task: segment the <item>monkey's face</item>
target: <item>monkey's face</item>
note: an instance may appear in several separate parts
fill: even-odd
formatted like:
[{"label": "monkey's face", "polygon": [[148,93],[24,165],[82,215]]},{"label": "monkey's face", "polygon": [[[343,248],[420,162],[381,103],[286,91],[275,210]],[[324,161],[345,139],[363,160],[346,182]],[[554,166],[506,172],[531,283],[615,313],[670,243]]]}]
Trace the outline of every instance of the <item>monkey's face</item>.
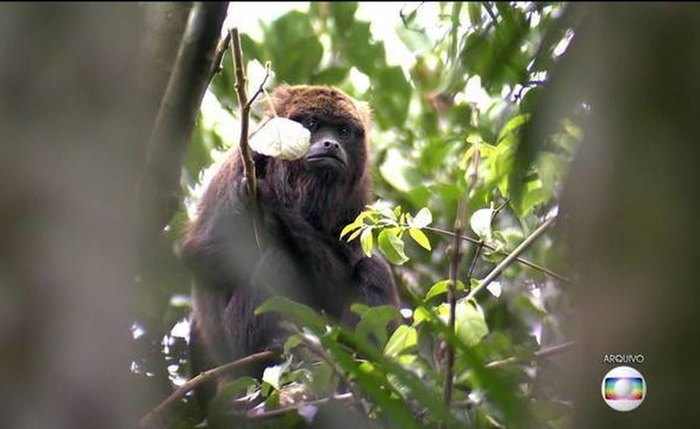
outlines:
[{"label": "monkey's face", "polygon": [[337,186],[362,189],[356,185],[367,181],[368,144],[366,136],[370,128],[370,118],[367,109],[336,88],[321,86],[282,86],[275,90],[272,96],[273,112],[269,112],[270,116],[274,115],[291,119],[300,123],[310,131],[310,149],[303,159],[289,163],[283,162],[274,162],[279,166],[271,169],[284,180],[299,180],[302,184],[299,193],[308,193],[305,183],[314,185],[323,184],[323,191],[335,190]]},{"label": "monkey's face", "polygon": [[304,163],[310,173],[321,173],[325,175],[329,173],[338,177],[344,177],[358,168],[358,160],[363,157],[359,152],[364,150],[364,134],[362,129],[350,120],[342,118],[326,118],[311,114],[293,118],[299,122],[311,132],[309,150],[304,159]]}]

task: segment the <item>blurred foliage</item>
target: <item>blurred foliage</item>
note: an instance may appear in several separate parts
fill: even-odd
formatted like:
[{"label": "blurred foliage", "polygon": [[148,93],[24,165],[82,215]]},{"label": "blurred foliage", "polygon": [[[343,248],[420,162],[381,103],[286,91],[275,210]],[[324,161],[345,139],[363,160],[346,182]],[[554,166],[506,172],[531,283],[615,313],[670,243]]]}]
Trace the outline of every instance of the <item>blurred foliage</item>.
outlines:
[{"label": "blurred foliage", "polygon": [[[410,63],[390,64],[385,43],[373,37],[371,23],[356,18],[358,4],[350,2],[312,3],[306,12],[292,11],[270,22],[260,22],[263,36],[259,40],[243,34],[244,55],[250,66],[270,61],[274,72],[271,87],[278,83],[335,85],[372,106],[376,127],[372,132],[375,192],[379,200],[343,231],[343,239],[358,239],[368,254],[377,249],[392,262],[402,299],[412,316],[403,317],[394,309],[353,306],[361,321],[354,330],[335,325],[304,306],[278,298],[265,304],[259,311],[277,311],[326,351],[336,368],[323,361],[311,364],[296,358],[294,350],[305,346],[295,333],[286,346],[290,358],[271,380],[242,380],[234,390],[223,390],[224,397],[247,386],[247,392],[265,399],[267,410],[276,408],[291,386],[307,385],[306,399],[325,398],[349,380],[369,403],[367,423],[385,427],[526,427],[565,428],[569,421],[570,404],[535,382],[542,371],[532,360],[534,350],[568,339],[566,317],[570,307],[558,281],[522,264],[510,265],[487,292],[467,301],[466,293],[541,223],[545,215],[557,208],[560,188],[581,136],[579,125],[586,117],[585,105],[560,114],[559,127],[538,144],[541,154],[514,177],[515,159],[524,130],[541,101],[539,95],[573,35],[577,8],[575,4],[478,2],[406,5],[395,33],[411,54]],[[142,352],[134,361],[133,371],[144,382],[155,383],[165,392],[188,377],[187,332],[172,332],[172,327],[187,318],[189,279],[171,258],[174,245],[187,218],[184,204],[163,238],[164,261],[147,261],[144,266],[173,266],[171,279],[143,275],[144,306],[133,327]],[[217,153],[236,143],[200,118],[183,170],[183,187],[194,190]],[[453,227],[459,199],[466,199],[468,218],[464,233],[490,246],[481,247],[464,242],[465,253],[458,271],[456,331],[447,330],[447,303]],[[522,255],[555,271],[566,271],[552,234],[548,232]],[[223,71],[213,79],[210,90],[225,110],[235,112],[234,80],[230,53],[225,54]],[[446,344],[456,349],[455,384],[450,408],[441,401]],[[189,395],[178,410],[177,427],[193,427],[198,417]],[[292,413],[259,427],[300,427],[304,421]],[[523,362],[489,369],[485,363],[513,356]],[[404,322],[389,336],[387,326],[400,320]],[[227,127],[238,127],[233,115]]]}]

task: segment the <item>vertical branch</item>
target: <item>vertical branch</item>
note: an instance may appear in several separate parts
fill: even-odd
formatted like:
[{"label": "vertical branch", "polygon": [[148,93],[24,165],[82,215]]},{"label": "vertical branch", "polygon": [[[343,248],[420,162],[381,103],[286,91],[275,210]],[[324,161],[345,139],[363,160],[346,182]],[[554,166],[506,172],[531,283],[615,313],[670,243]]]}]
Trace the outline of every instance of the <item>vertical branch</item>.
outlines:
[{"label": "vertical branch", "polygon": [[239,32],[237,28],[233,28],[229,30],[232,49],[236,79],[235,85],[238,99],[241,110],[241,130],[239,148],[241,155],[245,175],[247,182],[248,191],[257,206],[257,194],[255,168],[248,141],[249,119],[250,106],[246,90],[246,85],[247,81],[244,70],[243,59]]},{"label": "vertical branch", "polygon": [[[461,246],[461,238],[466,220],[467,208],[468,200],[475,186],[480,159],[480,152],[477,146],[473,156],[466,195],[466,199],[458,201],[457,215],[455,220],[453,241],[452,246],[453,250],[450,271],[448,295],[449,314],[448,327],[452,333],[455,331],[456,313],[456,286],[460,263],[462,255]],[[449,407],[452,397],[454,370],[455,351],[453,346],[448,342],[446,342],[446,361],[445,376],[443,386],[443,401]]]},{"label": "vertical branch", "polygon": [[[450,268],[448,296],[449,314],[448,327],[451,332],[455,332],[456,294],[456,285],[458,273],[458,269],[461,258],[461,241],[459,238],[462,234],[463,226],[466,215],[466,202],[459,200],[458,205],[457,214],[454,227],[454,236],[452,246],[453,253]],[[448,407],[450,405],[452,394],[454,359],[454,347],[447,341],[445,376],[443,384],[443,400]]]}]

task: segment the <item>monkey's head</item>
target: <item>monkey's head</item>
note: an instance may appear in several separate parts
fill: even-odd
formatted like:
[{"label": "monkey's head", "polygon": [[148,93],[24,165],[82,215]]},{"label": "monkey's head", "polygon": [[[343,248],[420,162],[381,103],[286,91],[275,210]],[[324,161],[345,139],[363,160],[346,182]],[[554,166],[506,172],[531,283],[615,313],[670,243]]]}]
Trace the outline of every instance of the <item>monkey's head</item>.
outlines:
[{"label": "monkey's head", "polygon": [[322,176],[330,180],[357,180],[364,172],[367,155],[367,138],[370,123],[368,111],[341,91],[335,88],[323,86],[304,86],[284,86],[277,89],[272,96],[275,112],[278,116],[288,118],[300,123],[311,132],[310,148],[303,160],[303,165],[308,173]]},{"label": "monkey's head", "polygon": [[294,199],[310,213],[333,208],[334,213],[356,212],[365,205],[370,185],[368,170],[368,137],[370,129],[370,117],[368,109],[353,100],[343,92],[331,86],[281,86],[272,93],[272,104],[277,116],[291,119],[300,123],[311,132],[309,151],[301,160],[287,161],[276,159],[265,159],[264,177],[272,182],[277,199]]}]

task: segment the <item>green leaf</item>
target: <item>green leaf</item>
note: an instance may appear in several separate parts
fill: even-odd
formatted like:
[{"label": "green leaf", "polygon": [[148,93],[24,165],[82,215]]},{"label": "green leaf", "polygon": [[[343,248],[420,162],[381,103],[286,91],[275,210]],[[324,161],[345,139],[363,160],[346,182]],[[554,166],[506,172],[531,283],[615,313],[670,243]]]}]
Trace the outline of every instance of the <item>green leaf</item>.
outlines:
[{"label": "green leaf", "polygon": [[409,235],[422,247],[429,251],[431,250],[431,246],[428,237],[424,234],[422,230],[415,228],[409,228]]},{"label": "green leaf", "polygon": [[311,382],[310,384],[314,393],[321,395],[326,395],[333,391],[336,383],[333,383],[333,378],[334,374],[330,365],[326,362],[320,362],[313,366],[311,371]]},{"label": "green leaf", "polygon": [[498,96],[505,83],[512,86],[523,81],[527,75],[527,65],[531,59],[526,50],[520,49],[525,46],[530,29],[523,12],[507,5],[503,6],[509,10],[499,22],[488,31],[473,32],[466,38],[466,42],[460,55],[462,63],[470,75],[479,75],[483,86],[491,95]]},{"label": "green leaf", "polygon": [[429,51],[434,47],[432,42],[425,32],[417,31],[413,28],[408,28],[404,26],[401,26],[396,29],[396,33],[407,48],[415,54]]},{"label": "green leaf", "polygon": [[470,224],[471,228],[478,237],[484,240],[489,241],[491,240],[492,232],[492,221],[494,209],[490,208],[485,208],[477,210],[473,213],[470,219]]},{"label": "green leaf", "polygon": [[419,305],[414,309],[413,314],[413,326],[417,326],[421,324],[425,320],[433,320],[433,313],[427,309],[423,305]]},{"label": "green leaf", "polygon": [[387,325],[392,321],[400,319],[401,315],[398,309],[393,306],[386,305],[369,308],[365,311],[356,327],[356,333],[360,336],[365,338],[369,341],[377,340],[379,346],[383,347],[387,340]]},{"label": "green leaf", "polygon": [[384,44],[380,42],[373,42],[372,36],[370,30],[370,23],[362,21],[355,21],[351,28],[348,36],[341,39],[343,43],[341,51],[345,53],[350,63],[363,73],[369,76],[374,76],[376,68],[385,64],[385,53]]},{"label": "green leaf", "polygon": [[[240,34],[241,43],[241,47],[244,60],[246,63],[254,59],[258,60],[261,64],[265,64],[265,62],[268,58],[264,54],[264,49],[263,45],[257,42],[250,37],[246,34]],[[229,56],[229,62],[231,60]]]},{"label": "green leaf", "polygon": [[526,123],[529,119],[530,115],[528,114],[521,114],[514,117],[507,122],[500,131],[497,139],[497,143],[517,129]]},{"label": "green leaf", "polygon": [[341,238],[352,231],[362,227],[363,225],[361,222],[355,221],[344,227],[340,234],[340,238]]},{"label": "green leaf", "polygon": [[428,208],[425,207],[419,210],[419,211],[410,223],[410,226],[416,228],[423,228],[431,223],[432,223],[432,214]]},{"label": "green leaf", "polygon": [[283,349],[285,354],[287,354],[293,349],[302,343],[302,342],[301,338],[297,335],[291,335],[285,342],[284,347]]},{"label": "green leaf", "polygon": [[264,42],[272,62],[272,67],[276,74],[276,80],[286,82],[290,84],[299,83],[308,83],[321,60],[323,53],[323,46],[318,39],[313,29],[307,14],[297,11],[291,11],[274,21],[266,32]]},{"label": "green leaf", "polygon": [[[422,427],[414,417],[404,401],[400,399],[381,372],[374,370],[374,366],[368,363],[358,365],[352,355],[339,346],[336,342],[324,341],[323,344],[340,367],[349,374],[351,378],[357,380],[357,384],[364,394],[374,403],[380,407],[397,427],[412,429],[418,429]],[[406,372],[397,363],[394,370]],[[371,349],[363,348],[363,351],[371,353]]]},{"label": "green leaf", "polygon": [[481,16],[481,4],[478,2],[467,2],[468,9],[469,19],[470,24],[475,27],[480,25],[482,21]]},{"label": "green leaf", "polygon": [[365,227],[357,229],[351,234],[350,235],[347,239],[348,242],[352,241],[359,236],[359,234],[363,232],[365,230],[370,228],[365,226]]},{"label": "green leaf", "polygon": [[539,421],[548,422],[550,427],[570,427],[570,423],[572,418],[572,407],[568,404],[563,402],[539,400],[533,400],[528,404],[534,416],[536,416]]},{"label": "green leaf", "polygon": [[275,296],[262,303],[259,307],[255,309],[254,314],[258,315],[270,312],[276,312],[281,314],[296,324],[311,329],[316,332],[323,332],[327,324],[326,320],[312,309],[305,305],[280,296]]},{"label": "green leaf", "polygon": [[403,353],[407,351],[413,351],[417,346],[417,338],[418,340],[417,330],[413,327],[405,325],[400,325],[394,332],[386,344],[383,352],[385,356],[397,358]]},{"label": "green leaf", "polygon": [[192,143],[189,145],[184,164],[185,169],[194,180],[197,180],[201,171],[212,163],[211,152],[213,148],[221,144],[221,139],[215,131],[204,127],[201,120],[196,122],[196,127],[193,133]]},{"label": "green leaf", "polygon": [[330,14],[334,20],[339,33],[344,34],[353,27],[355,14],[358,6],[357,2],[331,2],[328,3]]},{"label": "green leaf", "polygon": [[373,84],[371,88],[371,92],[370,103],[373,109],[375,118],[380,128],[387,129],[393,126],[398,127],[405,126],[412,93],[412,88],[410,84],[407,80],[400,66],[392,66],[379,69],[376,73],[370,74],[373,78]]},{"label": "green leaf", "polygon": [[520,203],[516,208],[519,216],[522,217],[528,214],[536,206],[546,201],[548,196],[540,180],[531,180],[526,183],[523,192]]},{"label": "green leaf", "polygon": [[370,257],[374,246],[373,241],[373,235],[372,228],[366,228],[362,230],[360,238],[361,245],[362,249],[366,256]]},{"label": "green leaf", "polygon": [[350,68],[348,67],[333,66],[325,69],[315,74],[314,75],[311,80],[311,83],[321,85],[337,85],[341,83],[348,75]]},{"label": "green leaf", "polygon": [[[464,298],[457,301],[455,312],[455,321],[456,335],[466,346],[470,347],[478,344],[483,337],[489,332],[483,311],[479,305],[474,301],[468,301]],[[447,323],[449,315],[449,306],[446,302],[438,307],[438,313],[443,322]]]},{"label": "green leaf", "polygon": [[[442,294],[447,293],[451,280],[447,279],[435,283],[429,290],[426,294],[424,300],[429,300],[429,299]],[[465,290],[465,286],[464,283],[457,279],[456,286],[456,290]]]},{"label": "green leaf", "polygon": [[403,152],[397,148],[391,148],[386,151],[384,160],[379,169],[381,175],[392,187],[404,193],[408,193],[422,184],[424,180],[417,169],[413,160],[407,158]]},{"label": "green leaf", "polygon": [[401,265],[409,259],[405,254],[403,241],[398,236],[399,228],[391,228],[389,229],[385,229],[381,231],[378,237],[378,247],[381,252],[392,264]]},{"label": "green leaf", "polygon": [[226,384],[223,388],[219,389],[215,396],[209,404],[207,413],[208,423],[216,427],[220,427],[222,421],[228,421],[225,415],[230,409],[230,405],[234,399],[245,393],[250,391],[252,387],[258,386],[258,382],[250,376],[244,376],[235,379],[233,382]]}]

